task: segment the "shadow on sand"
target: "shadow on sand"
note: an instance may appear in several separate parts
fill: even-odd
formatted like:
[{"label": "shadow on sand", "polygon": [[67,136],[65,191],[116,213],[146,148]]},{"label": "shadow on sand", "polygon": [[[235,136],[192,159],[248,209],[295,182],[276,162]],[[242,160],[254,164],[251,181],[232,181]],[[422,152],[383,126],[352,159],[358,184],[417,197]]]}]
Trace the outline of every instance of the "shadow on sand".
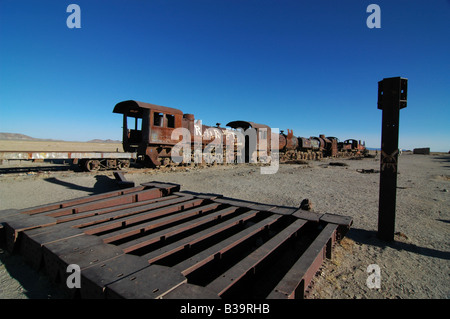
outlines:
[{"label": "shadow on sand", "polygon": [[44,179],[45,181],[62,186],[66,187],[70,189],[82,191],[89,193],[91,195],[98,194],[119,189],[120,188],[116,180],[107,176],[101,175],[96,175],[95,177],[97,181],[96,182],[93,187],[88,187],[82,186],[55,178],[48,178]]},{"label": "shadow on sand", "polygon": [[376,231],[370,231],[362,229],[351,228],[345,236],[360,244],[370,245],[382,248],[390,247],[399,251],[403,251],[402,250],[429,257],[440,258],[438,259],[450,260],[450,252],[437,250],[435,249],[425,247],[421,247],[411,243],[407,243],[395,240],[391,242],[386,242],[378,238]]}]

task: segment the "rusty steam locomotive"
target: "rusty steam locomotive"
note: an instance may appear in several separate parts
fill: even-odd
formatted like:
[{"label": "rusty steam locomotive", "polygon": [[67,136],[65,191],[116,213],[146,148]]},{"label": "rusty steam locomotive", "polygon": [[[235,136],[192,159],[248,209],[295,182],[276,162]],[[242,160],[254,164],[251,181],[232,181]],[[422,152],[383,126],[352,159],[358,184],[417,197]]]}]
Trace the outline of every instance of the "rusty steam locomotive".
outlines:
[{"label": "rusty steam locomotive", "polygon": [[[281,163],[287,161],[305,159],[320,159],[324,157],[331,157],[363,155],[367,152],[363,142],[351,139],[340,142],[337,138],[324,136],[304,138],[294,136],[293,131],[288,129],[286,135],[283,131],[273,132],[269,126],[246,121],[232,121],[225,125],[230,128],[222,128],[218,122],[215,127],[204,125],[191,114],[184,114],[181,110],[132,100],[116,103],[113,113],[123,114],[123,147],[125,152],[137,153],[137,159],[143,162],[146,166],[157,167],[170,165],[174,163],[174,149],[182,140],[182,136],[178,133],[182,128],[187,134],[192,152],[182,154],[184,163],[206,163],[219,162],[223,163],[250,162],[255,162],[265,157],[269,157],[274,154],[278,155]],[[249,131],[256,132],[256,147],[251,149],[252,140]],[[204,152],[209,145],[215,145],[214,152]],[[243,132],[241,141],[235,137],[237,132]],[[276,139],[279,143],[271,143]],[[206,157],[212,155],[214,159]]]}]

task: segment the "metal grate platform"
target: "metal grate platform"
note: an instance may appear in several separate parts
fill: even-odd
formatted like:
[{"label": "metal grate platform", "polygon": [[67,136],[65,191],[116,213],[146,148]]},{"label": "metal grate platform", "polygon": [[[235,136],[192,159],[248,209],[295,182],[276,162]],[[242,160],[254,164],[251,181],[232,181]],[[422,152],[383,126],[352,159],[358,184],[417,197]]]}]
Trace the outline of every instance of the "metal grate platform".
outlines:
[{"label": "metal grate platform", "polygon": [[307,297],[313,278],[325,258],[331,258],[332,248],[336,241],[343,237],[352,224],[352,218],[330,214],[318,214],[291,207],[283,207],[238,200],[217,195],[180,191],[180,186],[175,184],[152,182],[135,187],[22,210],[0,210],[0,221],[4,227],[0,231],[7,249],[20,254],[36,268],[44,271],[55,281],[65,287],[68,265],[75,264],[81,268],[81,288],[69,290],[75,295],[82,298],[234,298],[279,299]]}]

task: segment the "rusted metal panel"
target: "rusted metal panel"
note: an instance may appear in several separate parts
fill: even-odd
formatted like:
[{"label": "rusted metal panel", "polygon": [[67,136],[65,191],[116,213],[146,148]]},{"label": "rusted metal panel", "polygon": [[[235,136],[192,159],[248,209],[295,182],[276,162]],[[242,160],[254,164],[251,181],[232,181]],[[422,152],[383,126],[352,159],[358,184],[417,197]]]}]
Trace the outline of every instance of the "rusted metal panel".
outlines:
[{"label": "rusted metal panel", "polygon": [[184,283],[169,292],[164,295],[162,299],[185,299],[189,300],[196,299],[221,299],[216,292],[210,290],[206,287],[203,287],[196,285],[188,283]]},{"label": "rusted metal panel", "polygon": [[306,220],[317,222],[319,222],[322,215],[317,213],[301,209],[297,209],[293,214],[293,216]]},{"label": "rusted metal panel", "polygon": [[215,259],[219,259],[223,258],[223,255],[255,236],[261,232],[269,229],[271,225],[277,221],[277,217],[281,219],[280,215],[276,217],[270,217],[251,226],[211,247],[174,266],[175,269],[178,269],[186,276],[204,266]]},{"label": "rusted metal panel", "polygon": [[305,149],[310,149],[312,148],[311,141],[312,140],[302,137],[297,138],[299,139],[300,144],[300,148]]},{"label": "rusted metal panel", "polygon": [[270,255],[272,254],[300,230],[300,228],[306,224],[306,221],[298,219],[267,242],[235,265],[230,269],[210,283],[207,288],[215,292],[220,296],[234,285],[238,285],[241,279],[245,276],[249,276],[253,275],[258,271],[258,267],[269,259]]},{"label": "rusted metal panel", "polygon": [[24,257],[34,268],[39,269],[43,262],[43,247],[48,244],[73,237],[84,235],[82,231],[78,229],[60,225],[56,225],[53,227],[49,227],[37,228],[30,230],[23,231],[23,237],[20,242],[20,252]]},{"label": "rusted metal panel", "polygon": [[[116,241],[142,233],[150,230],[168,226],[181,221],[189,219],[197,215],[201,215],[202,213],[206,213],[215,209],[220,205],[216,203],[215,203],[204,206],[198,207],[179,213],[174,216],[170,215],[166,217],[161,218],[145,223],[130,227],[124,228],[126,229],[116,231],[112,234],[99,235],[103,238],[105,243],[108,243]],[[205,220],[205,222],[209,222],[212,216],[208,214],[207,218],[201,218],[195,219],[194,225],[199,225]],[[174,228],[178,232],[183,232],[182,227],[177,224]],[[213,218],[220,218],[221,214],[218,214],[217,217],[213,215]],[[190,229],[195,226],[189,226],[189,230]],[[170,233],[166,230],[165,234]]]},{"label": "rusted metal panel", "polygon": [[195,233],[194,234],[177,241],[164,246],[164,247],[154,250],[146,254],[142,255],[142,257],[147,259],[149,263],[155,263],[180,252],[194,250],[198,247],[210,241],[212,242],[212,238],[224,234],[233,229],[239,228],[246,222],[254,218],[259,212],[257,211],[251,210],[242,214],[206,229]]},{"label": "rusted metal panel", "polygon": [[169,107],[148,103],[131,100],[127,100],[129,101],[124,101],[117,104],[116,105],[113,110],[113,113],[125,114],[129,113],[134,110],[138,112],[140,108],[146,109],[149,109],[163,112],[164,113],[183,115],[183,113],[181,110]]},{"label": "rusted metal panel", "polygon": [[8,216],[1,219],[0,222],[4,224],[5,229],[4,233],[5,233],[6,248],[11,252],[13,252],[16,243],[20,240],[22,233],[26,230],[54,225],[56,224],[56,220],[54,218],[46,216],[30,216],[19,214],[15,214],[17,215]]},{"label": "rusted metal panel", "polygon": [[302,255],[271,293],[268,297],[270,299],[303,299],[308,289],[308,286],[312,278],[322,263],[322,261],[330,255],[330,251],[338,225],[334,224],[328,224]]},{"label": "rusted metal panel", "polygon": [[105,294],[107,298],[116,299],[120,298],[133,299],[159,299],[180,285],[187,282],[187,279],[180,273],[172,268],[156,265],[152,265],[132,274],[107,286]]},{"label": "rusted metal panel", "polygon": [[84,299],[105,299],[105,290],[107,286],[112,284],[149,266],[148,262],[141,258],[140,257],[127,254],[123,254],[115,258],[110,259],[87,268],[81,272],[80,293],[80,297]]},{"label": "rusted metal panel", "polygon": [[[66,223],[70,221],[73,221],[77,219],[83,219],[87,217],[100,215],[116,211],[123,211],[127,209],[135,208],[146,205],[160,202],[177,198],[179,197],[174,195],[170,195],[168,196],[143,201],[128,203],[130,204],[121,204],[116,206],[104,208],[89,210],[84,212],[80,212],[76,214],[66,215],[57,218],[57,223]],[[76,223],[71,225],[76,227]]]},{"label": "rusted metal panel", "polygon": [[[166,207],[155,209],[152,210],[150,207],[155,207],[153,203],[144,208],[140,207],[139,210],[133,209],[129,210],[125,213],[121,212],[113,213],[115,215],[101,216],[101,220],[94,217],[90,218],[96,220],[91,220],[87,223],[80,226],[86,234],[96,234],[115,229],[120,229],[124,227],[129,226],[173,213],[174,213],[187,207],[193,207],[202,203],[202,199],[194,199],[186,201],[186,198],[172,200],[176,202],[175,203]],[[129,217],[125,220],[123,220],[124,217]]]},{"label": "rusted metal panel", "polygon": [[82,284],[78,294],[83,298],[274,298],[301,298],[307,295],[308,287],[324,258],[330,258],[333,243],[341,238],[352,224],[352,218],[330,214],[319,214],[291,207],[271,205],[227,198],[220,195],[180,191],[179,185],[167,183],[150,182],[135,188],[79,199],[21,210],[11,210],[0,212],[0,221],[10,249],[14,248],[37,269],[45,270],[53,280],[64,284],[68,275],[66,269],[69,264],[80,265]]},{"label": "rusted metal panel", "polygon": [[132,189],[116,191],[107,192],[105,193],[87,196],[69,200],[59,202],[45,205],[41,205],[25,209],[19,210],[19,213],[24,214],[31,215],[44,212],[55,211],[61,209],[63,209],[67,207],[85,203],[92,202],[106,198],[117,197],[135,192],[138,192],[143,190],[147,187],[143,186],[139,186]]},{"label": "rusted metal panel", "polygon": [[[208,215],[183,224],[167,228],[161,231],[157,232],[145,237],[143,237],[133,240],[119,246],[126,252],[131,252],[159,241],[164,241],[169,239],[174,236],[179,235],[184,232],[190,231],[194,229],[203,225],[225,217],[235,212],[237,208],[233,207],[229,207],[218,211],[214,213],[208,214]],[[159,227],[153,223],[150,225],[139,225],[139,233],[147,231],[153,228]],[[204,211],[207,212],[213,209],[208,209],[212,206],[208,205],[208,207],[204,207]],[[189,213],[194,212],[201,208],[196,208],[189,211]],[[174,220],[173,216],[171,219]]]},{"label": "rusted metal panel", "polygon": [[59,209],[55,212],[50,212],[45,215],[47,216],[54,217],[58,217],[68,215],[77,214],[98,209],[105,208],[113,208],[110,210],[114,210],[119,205],[128,204],[136,202],[140,202],[153,199],[158,198],[162,196],[160,189],[152,189],[150,190],[146,190],[129,194],[125,194],[121,196],[116,196],[104,199],[101,199],[94,202],[85,203],[68,207],[66,208]]},{"label": "rusted metal panel", "polygon": [[121,255],[124,252],[119,248],[112,245],[104,244],[100,239],[95,236],[84,235],[69,238],[47,244],[43,248],[43,263],[45,271],[55,282],[60,282],[65,283],[68,275],[67,271],[67,267],[72,264],[78,265],[82,271],[87,268],[104,261]]}]

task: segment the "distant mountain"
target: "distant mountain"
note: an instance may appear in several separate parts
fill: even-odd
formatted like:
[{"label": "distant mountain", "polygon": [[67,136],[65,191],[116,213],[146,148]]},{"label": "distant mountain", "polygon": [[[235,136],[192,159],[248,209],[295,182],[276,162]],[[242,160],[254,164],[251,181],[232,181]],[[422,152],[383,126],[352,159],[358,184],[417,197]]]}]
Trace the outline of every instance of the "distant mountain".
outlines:
[{"label": "distant mountain", "polygon": [[[10,133],[0,132],[0,140],[10,140],[31,141],[49,141],[60,142],[64,142],[63,140],[47,139],[43,139],[31,137],[23,134],[17,133]],[[98,139],[94,139],[86,142],[89,143],[106,143],[117,144],[121,144],[122,142],[118,140],[113,140],[109,139],[105,140]]]},{"label": "distant mountain", "polygon": [[3,140],[26,140],[30,141],[35,140],[39,140],[37,139],[23,134],[15,133],[8,133],[0,132],[0,139]]},{"label": "distant mountain", "polygon": [[121,144],[122,142],[123,141],[117,140],[113,140],[109,139],[105,140],[98,139],[95,139],[87,141],[87,143],[106,143]]}]

